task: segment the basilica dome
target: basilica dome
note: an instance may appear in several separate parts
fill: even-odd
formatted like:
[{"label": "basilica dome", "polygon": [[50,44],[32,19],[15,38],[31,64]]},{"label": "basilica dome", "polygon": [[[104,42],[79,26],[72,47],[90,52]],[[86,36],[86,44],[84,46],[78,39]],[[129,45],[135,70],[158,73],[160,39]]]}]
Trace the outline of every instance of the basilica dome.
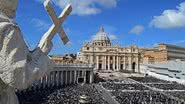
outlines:
[{"label": "basilica dome", "polygon": [[99,32],[94,36],[93,40],[93,44],[100,46],[110,46],[111,45],[111,41],[110,40],[107,33],[103,31],[105,30],[103,29],[105,28],[101,27]]}]

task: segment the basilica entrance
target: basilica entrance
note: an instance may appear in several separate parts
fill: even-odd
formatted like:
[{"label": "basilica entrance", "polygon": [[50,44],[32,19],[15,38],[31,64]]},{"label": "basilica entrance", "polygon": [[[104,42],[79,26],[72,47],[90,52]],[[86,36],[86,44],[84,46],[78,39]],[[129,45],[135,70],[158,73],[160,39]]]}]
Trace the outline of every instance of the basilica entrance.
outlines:
[{"label": "basilica entrance", "polygon": [[137,72],[135,71],[136,65],[136,63],[134,61],[132,64],[132,68],[133,72]]},{"label": "basilica entrance", "polygon": [[99,69],[102,69],[102,64],[99,64]]}]

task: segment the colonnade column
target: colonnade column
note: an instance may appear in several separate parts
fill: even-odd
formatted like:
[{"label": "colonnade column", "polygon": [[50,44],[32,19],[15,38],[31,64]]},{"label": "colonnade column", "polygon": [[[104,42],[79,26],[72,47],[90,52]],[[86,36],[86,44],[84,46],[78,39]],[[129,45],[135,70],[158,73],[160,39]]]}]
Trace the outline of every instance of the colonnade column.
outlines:
[{"label": "colonnade column", "polygon": [[55,86],[56,80],[56,72],[53,72],[53,86]]},{"label": "colonnade column", "polygon": [[42,77],[38,82],[38,89],[40,89],[42,84]]},{"label": "colonnade column", "polygon": [[84,74],[84,83],[86,83],[86,69],[83,74]]},{"label": "colonnade column", "polygon": [[45,87],[43,88],[46,88],[48,84],[48,75],[46,73],[45,78]]},{"label": "colonnade column", "polygon": [[59,76],[58,81],[58,86],[61,86],[61,71],[58,72],[58,78]]},{"label": "colonnade column", "polygon": [[62,87],[64,79],[63,78],[63,71],[61,71],[60,78],[61,76],[60,84]]},{"label": "colonnade column", "polygon": [[51,79],[51,71],[48,76],[48,82],[47,80],[48,87],[50,87]]},{"label": "colonnade column", "polygon": [[57,71],[57,86],[61,85],[60,84],[60,81],[59,83],[60,79],[60,71]]},{"label": "colonnade column", "polygon": [[76,84],[77,76],[77,71],[75,69],[74,74],[74,84]]},{"label": "colonnade column", "polygon": [[53,73],[52,71],[50,74],[50,87],[52,87],[53,79],[53,75],[52,77]]},{"label": "colonnade column", "polygon": [[93,72],[90,72],[90,83],[93,83]]},{"label": "colonnade column", "polygon": [[72,84],[73,79],[72,78],[72,71],[68,71],[70,72],[70,83],[68,84]]},{"label": "colonnade column", "polygon": [[65,78],[66,76],[65,81],[66,86],[68,83],[68,74],[67,76],[68,71],[67,70],[65,74],[66,74]]},{"label": "colonnade column", "polygon": [[42,78],[42,88],[45,88],[46,77],[45,74]]}]

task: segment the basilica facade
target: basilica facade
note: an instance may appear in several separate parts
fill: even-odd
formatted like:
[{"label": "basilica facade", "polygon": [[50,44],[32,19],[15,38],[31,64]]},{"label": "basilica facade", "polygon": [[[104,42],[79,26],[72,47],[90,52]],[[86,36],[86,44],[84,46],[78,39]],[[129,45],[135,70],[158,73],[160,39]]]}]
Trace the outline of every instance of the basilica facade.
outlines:
[{"label": "basilica facade", "polygon": [[122,47],[118,45],[114,45],[111,41],[106,32],[105,32],[103,27],[101,27],[100,30],[91,41],[85,44],[84,45],[80,50],[79,54],[78,54],[77,58],[80,62],[88,64],[92,64],[95,66],[95,70],[98,71],[113,71],[128,72],[132,72],[136,73],[140,72],[140,58],[139,49],[137,46],[133,45],[129,47]]}]

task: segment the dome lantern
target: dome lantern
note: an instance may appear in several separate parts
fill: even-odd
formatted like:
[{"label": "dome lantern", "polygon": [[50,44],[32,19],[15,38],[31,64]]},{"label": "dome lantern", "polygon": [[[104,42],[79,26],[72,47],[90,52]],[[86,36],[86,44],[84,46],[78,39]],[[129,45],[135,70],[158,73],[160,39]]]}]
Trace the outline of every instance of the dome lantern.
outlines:
[{"label": "dome lantern", "polygon": [[104,32],[104,30],[103,25],[100,29],[100,32]]}]

